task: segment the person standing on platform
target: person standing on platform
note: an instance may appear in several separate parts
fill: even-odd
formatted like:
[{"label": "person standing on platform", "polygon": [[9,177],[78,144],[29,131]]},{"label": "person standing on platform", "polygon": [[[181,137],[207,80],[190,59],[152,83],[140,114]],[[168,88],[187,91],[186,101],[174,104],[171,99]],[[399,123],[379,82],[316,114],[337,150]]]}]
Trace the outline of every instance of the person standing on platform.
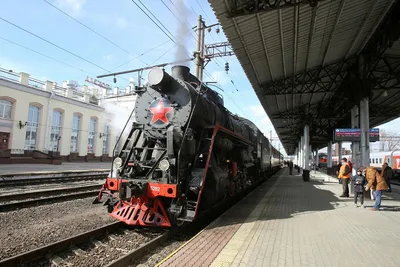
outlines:
[{"label": "person standing on platform", "polygon": [[385,181],[388,186],[389,190],[388,188],[387,192],[392,192],[391,188],[391,184],[390,181],[393,175],[393,171],[391,167],[386,163],[385,162],[382,166],[381,176],[384,177]]},{"label": "person standing on platform", "polygon": [[293,171],[293,162],[291,161],[290,160],[288,164],[289,170],[289,174],[292,175]]},{"label": "person standing on platform", "polygon": [[366,183],[366,179],[365,178],[362,174],[362,170],[358,170],[356,175],[352,177],[351,178],[352,181],[354,185],[354,207],[358,207],[357,205],[357,201],[359,195],[360,197],[361,207],[364,208],[364,187]]},{"label": "person standing on platform", "polygon": [[369,210],[378,211],[381,205],[381,203],[382,191],[386,190],[389,188],[385,180],[374,167],[362,167],[363,173],[368,183],[365,189],[367,191],[370,189],[374,190],[375,196],[375,203],[373,207]]},{"label": "person standing on platform", "polygon": [[348,186],[351,175],[350,174],[350,168],[348,164],[347,163],[347,158],[343,158],[342,161],[341,167],[340,168],[338,177],[341,181],[343,188],[343,192],[341,196],[339,197],[349,197],[349,188]]}]

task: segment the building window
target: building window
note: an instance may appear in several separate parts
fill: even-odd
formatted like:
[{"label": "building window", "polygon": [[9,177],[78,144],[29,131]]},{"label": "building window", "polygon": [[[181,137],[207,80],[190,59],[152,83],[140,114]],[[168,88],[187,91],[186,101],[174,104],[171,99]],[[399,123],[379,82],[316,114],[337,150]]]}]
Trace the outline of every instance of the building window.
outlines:
[{"label": "building window", "polygon": [[94,153],[95,143],[95,134],[96,124],[96,120],[95,118],[91,118],[90,120],[89,129],[88,146],[88,153]]},{"label": "building window", "polygon": [[26,132],[25,145],[24,149],[27,150],[33,150],[37,149],[37,137],[39,118],[40,107],[30,105],[29,108],[28,118]]},{"label": "building window", "polygon": [[10,101],[4,100],[0,100],[0,118],[7,119],[11,119],[12,103]]},{"label": "building window", "polygon": [[80,118],[81,119],[79,115],[74,115],[73,118],[72,130],[71,139],[70,152],[78,152],[79,131],[80,122]]},{"label": "building window", "polygon": [[105,124],[104,127],[103,144],[103,152],[101,153],[105,154],[108,154],[108,143],[109,129],[109,125],[107,124]]},{"label": "building window", "polygon": [[53,111],[52,124],[51,132],[50,137],[50,150],[53,151],[59,151],[59,141],[61,130],[61,123],[62,113],[59,111]]}]

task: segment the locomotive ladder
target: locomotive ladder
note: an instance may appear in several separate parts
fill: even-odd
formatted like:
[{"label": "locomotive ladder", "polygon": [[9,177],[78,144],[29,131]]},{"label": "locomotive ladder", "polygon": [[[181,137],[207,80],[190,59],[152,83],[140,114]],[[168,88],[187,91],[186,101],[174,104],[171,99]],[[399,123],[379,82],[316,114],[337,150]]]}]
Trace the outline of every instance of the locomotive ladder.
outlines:
[{"label": "locomotive ladder", "polygon": [[[139,127],[134,123],[132,127],[126,140],[125,141],[123,146],[118,156],[123,160],[123,162],[121,166],[121,173],[123,173],[128,164],[129,161],[133,154],[135,150],[135,147],[138,142],[141,135],[141,127]],[[136,136],[137,137],[133,137],[135,133],[136,130],[140,130],[139,131]]]},{"label": "locomotive ladder", "polygon": [[[209,135],[211,129],[212,131],[214,128],[208,128],[203,130],[200,141],[197,146],[195,159],[193,160],[192,169],[204,169],[204,175],[206,175],[206,165],[210,151],[211,143],[212,139]],[[192,221],[195,217],[198,204],[198,196],[196,200],[190,199],[186,199],[185,202],[186,212],[186,216],[182,218],[179,218],[179,220],[186,221]],[[189,186],[185,194],[188,195]],[[200,194],[200,191],[203,185],[198,188]],[[202,157],[198,156],[202,155]]]}]

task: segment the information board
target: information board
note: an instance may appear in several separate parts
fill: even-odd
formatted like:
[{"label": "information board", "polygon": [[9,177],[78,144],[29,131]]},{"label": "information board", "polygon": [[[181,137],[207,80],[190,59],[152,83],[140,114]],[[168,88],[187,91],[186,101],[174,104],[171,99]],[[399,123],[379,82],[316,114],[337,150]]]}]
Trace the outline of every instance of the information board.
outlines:
[{"label": "information board", "polygon": [[370,142],[374,142],[379,141],[379,128],[374,128],[370,129],[369,133],[370,135]]},{"label": "information board", "polygon": [[[357,128],[337,128],[339,129],[335,129],[334,137],[334,141],[356,142],[360,142],[361,140],[361,129]],[[374,142],[379,141],[379,128],[373,128],[369,130],[370,140],[370,142]]]}]

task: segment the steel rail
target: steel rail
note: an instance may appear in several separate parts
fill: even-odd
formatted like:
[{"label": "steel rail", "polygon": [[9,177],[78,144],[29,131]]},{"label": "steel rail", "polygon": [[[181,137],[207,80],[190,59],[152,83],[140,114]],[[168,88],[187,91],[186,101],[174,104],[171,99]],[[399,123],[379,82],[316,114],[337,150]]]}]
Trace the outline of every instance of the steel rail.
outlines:
[{"label": "steel rail", "polygon": [[0,261],[0,267],[4,267],[19,266],[31,262],[39,260],[46,257],[46,255],[50,252],[53,254],[69,248],[72,245],[77,245],[88,241],[93,238],[98,238],[106,235],[110,233],[114,232],[124,225],[123,223],[119,222],[115,222],[84,233],[76,235],[48,245],[43,246],[33,250],[11,257]]},{"label": "steel rail", "polygon": [[99,191],[101,187],[101,185],[87,185],[83,186],[79,186],[63,188],[55,189],[51,189],[53,188],[37,191],[33,191],[21,193],[8,194],[4,194],[0,195],[0,202],[4,201],[19,200],[32,198],[51,195],[52,195],[75,192],[75,193],[85,191],[94,190],[98,189]]},{"label": "steel rail", "polygon": [[76,175],[64,177],[56,177],[34,178],[12,179],[0,179],[0,187],[3,187],[19,185],[31,185],[49,183],[61,183],[75,181],[82,181],[91,180],[104,179],[107,177],[108,173],[103,173],[105,174],[96,174],[86,175],[88,174],[80,175]]},{"label": "steel rail", "polygon": [[75,193],[66,195],[49,197],[23,201],[12,203],[1,204],[0,207],[0,212],[12,211],[17,209],[35,206],[41,204],[49,203],[74,199],[84,198],[98,195],[99,191],[100,190],[94,190],[92,191]]}]

